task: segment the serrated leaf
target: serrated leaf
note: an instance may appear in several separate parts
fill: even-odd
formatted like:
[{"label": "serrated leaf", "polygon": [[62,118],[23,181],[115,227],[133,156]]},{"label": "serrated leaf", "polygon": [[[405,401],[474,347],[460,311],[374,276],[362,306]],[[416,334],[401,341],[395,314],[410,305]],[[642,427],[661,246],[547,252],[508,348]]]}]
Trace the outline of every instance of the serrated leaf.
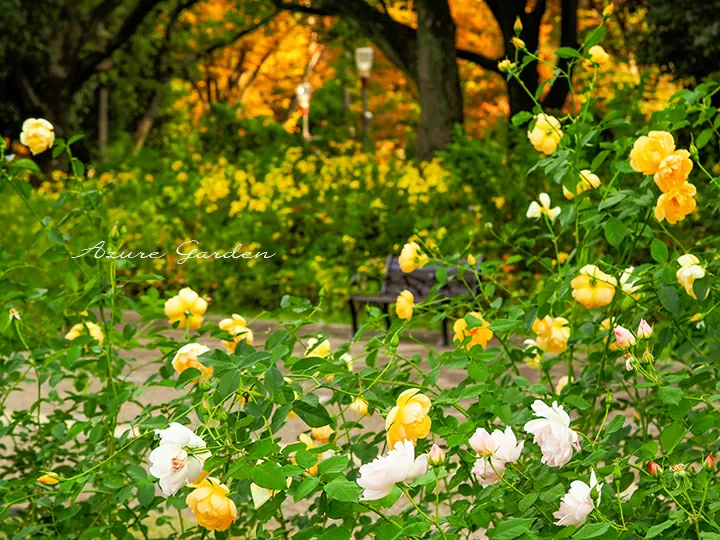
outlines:
[{"label": "serrated leaf", "polygon": [[625,238],[628,232],[627,227],[623,222],[616,218],[612,218],[605,222],[604,229],[605,237],[609,244],[614,247],[618,247]]},{"label": "serrated leaf", "polygon": [[281,468],[278,464],[270,462],[265,462],[258,466],[254,467],[251,473],[251,477],[254,483],[261,487],[271,490],[283,490],[287,489],[287,480]]},{"label": "serrated leaf", "polygon": [[357,501],[362,490],[360,486],[353,482],[342,476],[339,476],[324,486],[324,491],[333,499],[344,502],[353,502]]},{"label": "serrated leaf", "polygon": [[593,538],[598,538],[610,529],[610,525],[607,523],[592,523],[584,526],[572,536],[573,540],[581,540]]},{"label": "serrated leaf", "polygon": [[346,455],[340,455],[338,456],[334,456],[320,462],[319,467],[319,475],[325,475],[330,474],[339,473],[345,470],[349,462],[349,457]]},{"label": "serrated leaf", "polygon": [[664,429],[660,436],[660,440],[663,450],[666,455],[671,454],[674,449],[682,440],[686,432],[686,428],[682,422],[675,422]]},{"label": "serrated leaf", "polygon": [[668,286],[664,286],[659,293],[659,297],[661,305],[671,313],[676,316],[679,312],[680,306],[680,299],[678,294],[673,287]]},{"label": "serrated leaf", "polygon": [[305,498],[316,489],[320,482],[319,478],[311,476],[308,476],[300,483],[294,491],[293,496],[294,501],[297,502]]},{"label": "serrated leaf", "polygon": [[667,245],[658,238],[654,238],[650,247],[652,259],[659,263],[663,263],[667,262],[669,256],[668,251]]}]

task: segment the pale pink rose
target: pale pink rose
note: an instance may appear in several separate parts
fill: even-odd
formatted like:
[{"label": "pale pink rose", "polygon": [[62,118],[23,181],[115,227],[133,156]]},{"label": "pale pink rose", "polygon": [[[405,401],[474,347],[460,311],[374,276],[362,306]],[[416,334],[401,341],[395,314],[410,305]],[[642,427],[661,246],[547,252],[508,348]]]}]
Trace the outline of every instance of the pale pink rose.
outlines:
[{"label": "pale pink rose", "polygon": [[595,488],[598,495],[597,503],[600,499],[599,494],[602,488],[602,484],[598,484],[595,472],[592,469],[589,485],[581,481],[573,481],[568,492],[561,498],[560,508],[552,515],[558,520],[555,525],[562,526],[581,526],[595,507],[595,503],[592,497],[593,488]]},{"label": "pale pink rose", "polygon": [[500,482],[505,471],[506,465],[504,461],[495,459],[491,457],[487,458],[482,457],[476,460],[472,473],[476,476],[478,482],[483,488]]},{"label": "pale pink rose", "polygon": [[380,500],[391,492],[396,483],[404,482],[421,476],[427,472],[428,466],[428,455],[424,454],[415,459],[413,441],[404,440],[396,443],[393,449],[385,456],[380,457],[360,467],[360,476],[357,480],[358,485],[365,490],[362,496],[362,500]]},{"label": "pale pink rose", "polygon": [[653,328],[646,320],[642,319],[639,324],[638,328],[637,333],[638,338],[643,339],[648,339],[652,336],[653,332]]},{"label": "pale pink rose", "polygon": [[526,423],[524,427],[525,431],[534,435],[534,442],[540,446],[543,455],[542,462],[552,467],[562,467],[572,459],[573,449],[580,451],[579,437],[577,433],[570,428],[570,418],[561,405],[554,401],[551,407],[537,399],[531,406],[537,418]]},{"label": "pale pink rose", "polygon": [[620,349],[626,349],[636,344],[636,338],[630,331],[625,328],[621,326],[615,326],[614,332],[617,344]]}]

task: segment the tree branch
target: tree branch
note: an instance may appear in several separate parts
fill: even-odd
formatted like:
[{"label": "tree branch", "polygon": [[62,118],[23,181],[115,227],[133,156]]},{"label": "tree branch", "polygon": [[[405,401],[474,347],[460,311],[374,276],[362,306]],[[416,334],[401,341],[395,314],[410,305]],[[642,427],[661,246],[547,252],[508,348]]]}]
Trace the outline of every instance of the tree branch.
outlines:
[{"label": "tree branch", "polygon": [[502,59],[491,59],[479,53],[462,49],[457,49],[456,53],[458,58],[478,65],[484,69],[492,72],[499,73],[498,62]]},{"label": "tree branch", "polygon": [[97,65],[110,56],[130,39],[134,34],[147,15],[155,9],[163,0],[140,0],[133,10],[129,14],[113,37],[99,50],[91,52],[83,59],[78,62],[78,68],[73,78],[72,84],[73,92],[77,91],[94,73]]},{"label": "tree branch", "polygon": [[182,69],[190,64],[204,57],[210,56],[215,51],[226,47],[232,44],[266,24],[279,14],[277,11],[262,18],[261,20],[254,24],[237,32],[227,39],[218,42],[186,58],[181,64]]}]

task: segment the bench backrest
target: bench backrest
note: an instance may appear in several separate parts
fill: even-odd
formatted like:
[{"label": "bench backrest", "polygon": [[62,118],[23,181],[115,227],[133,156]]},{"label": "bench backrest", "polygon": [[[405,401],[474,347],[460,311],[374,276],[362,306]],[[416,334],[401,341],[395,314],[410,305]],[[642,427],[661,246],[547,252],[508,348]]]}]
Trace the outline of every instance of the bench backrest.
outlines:
[{"label": "bench backrest", "polygon": [[[406,273],[402,271],[396,256],[388,256],[385,273],[382,294],[395,296],[406,290],[412,291],[416,301],[428,297],[433,287],[436,283],[436,267],[428,266],[416,270],[410,273]],[[443,296],[452,297],[467,293],[468,289],[465,283],[454,277],[437,292]],[[473,272],[466,272],[465,279],[473,292],[477,291],[477,280]],[[456,270],[451,267],[448,271],[449,276],[454,276]]]}]

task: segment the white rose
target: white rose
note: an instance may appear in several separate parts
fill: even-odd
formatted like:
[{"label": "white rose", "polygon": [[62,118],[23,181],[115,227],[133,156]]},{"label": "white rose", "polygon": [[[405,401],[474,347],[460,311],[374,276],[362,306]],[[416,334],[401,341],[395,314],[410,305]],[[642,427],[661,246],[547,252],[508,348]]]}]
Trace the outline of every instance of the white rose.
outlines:
[{"label": "white rose", "polygon": [[195,481],[201,474],[205,460],[212,455],[205,448],[205,442],[191,430],[179,423],[171,423],[168,428],[161,430],[156,430],[156,434],[160,436],[160,445],[150,453],[149,459],[152,465],[149,470],[151,475],[160,479],[159,483],[164,495],[169,496],[173,495],[181,488]]},{"label": "white rose", "polygon": [[523,440],[518,444],[516,437],[511,427],[507,426],[505,431],[495,430],[491,434],[482,428],[477,429],[468,444],[482,457],[477,460],[472,472],[477,476],[479,482],[483,487],[499,482],[504,473],[506,464],[514,462],[519,458],[524,445]]},{"label": "white rose", "polygon": [[29,118],[23,124],[20,136],[20,142],[29,148],[33,155],[41,153],[52,147],[55,138],[53,125],[48,121],[44,119]]},{"label": "white rose", "polygon": [[540,446],[543,455],[542,462],[552,467],[562,467],[572,459],[573,453],[573,448],[579,452],[580,448],[578,434],[570,428],[570,418],[561,405],[554,401],[551,408],[540,400],[536,400],[532,405],[535,415],[539,417],[526,423],[524,427],[525,431],[534,435],[534,441]]},{"label": "white rose", "polygon": [[396,443],[393,449],[386,456],[377,458],[371,462],[360,467],[360,477],[356,482],[365,490],[362,496],[362,500],[376,500],[381,499],[390,493],[396,483],[404,482],[421,476],[427,472],[428,466],[428,457],[425,453],[416,459],[414,455],[414,446],[412,441],[404,440]]},{"label": "white rose", "polygon": [[569,491],[565,494],[561,500],[560,508],[552,515],[558,520],[555,525],[562,526],[579,526],[583,524],[595,506],[592,496],[593,488],[597,487],[598,499],[598,504],[600,499],[599,493],[602,488],[602,484],[598,485],[595,471],[591,470],[590,485],[580,481],[572,481]]}]

